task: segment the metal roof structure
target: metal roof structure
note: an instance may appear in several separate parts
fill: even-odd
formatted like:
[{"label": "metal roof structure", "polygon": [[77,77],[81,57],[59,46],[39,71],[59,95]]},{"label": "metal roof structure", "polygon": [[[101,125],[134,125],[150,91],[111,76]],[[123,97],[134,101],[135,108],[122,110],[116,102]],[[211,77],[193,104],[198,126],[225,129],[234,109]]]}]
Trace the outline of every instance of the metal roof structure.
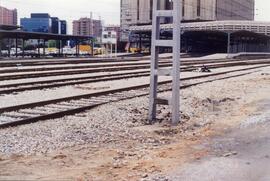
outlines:
[{"label": "metal roof structure", "polygon": [[0,24],[0,30],[16,30],[22,28],[20,26],[12,25],[6,25]]},{"label": "metal roof structure", "polygon": [[[214,31],[231,32],[243,31],[243,30],[252,32],[265,35],[270,36],[270,22],[252,21],[206,21],[208,22],[203,22],[183,23],[181,25],[181,30],[185,32],[188,31],[210,30]],[[133,32],[145,32],[153,30],[151,25],[146,25],[144,26],[131,26],[130,29]],[[173,25],[171,24],[165,24],[161,25],[161,30],[171,30],[173,29]]]},{"label": "metal roof structure", "polygon": [[85,36],[69,35],[53,34],[49,33],[45,33],[29,32],[17,30],[12,31],[6,30],[1,30],[0,28],[0,38],[4,38],[25,39],[25,40],[30,39],[36,39],[53,40],[91,40],[95,37],[89,36]]}]

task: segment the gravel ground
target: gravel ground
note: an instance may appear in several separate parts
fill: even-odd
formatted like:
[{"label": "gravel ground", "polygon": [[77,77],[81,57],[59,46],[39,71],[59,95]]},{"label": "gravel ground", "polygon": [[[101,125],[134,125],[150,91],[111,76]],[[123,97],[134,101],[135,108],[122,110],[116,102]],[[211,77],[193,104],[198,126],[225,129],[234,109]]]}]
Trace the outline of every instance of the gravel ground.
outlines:
[{"label": "gravel ground", "polygon": [[[8,154],[16,153],[20,154],[25,153],[45,152],[68,147],[72,147],[78,144],[97,143],[105,143],[108,141],[126,137],[139,140],[143,133],[135,131],[130,128],[144,125],[147,117],[148,97],[142,97],[131,100],[124,101],[117,103],[108,104],[87,112],[79,114],[76,116],[70,116],[59,119],[51,120],[4,130],[0,130],[0,152]],[[230,105],[230,103],[244,95],[245,87],[249,86],[245,80],[249,80],[256,75],[260,75],[260,73],[256,73],[244,77],[234,78],[234,81],[228,80],[220,81],[194,87],[181,91],[181,100],[182,104],[181,108],[183,115],[185,121],[192,117],[192,122],[187,123],[190,125],[195,124],[199,127],[209,124],[216,118],[217,114],[222,113],[226,115],[229,111],[227,107],[221,113],[220,108],[225,104]],[[234,95],[227,97],[231,92],[235,92],[236,87],[228,90],[226,87],[231,87],[233,83],[242,87],[244,92],[239,92],[240,95]],[[169,111],[161,106],[159,110],[160,115],[159,118],[164,121],[164,117],[169,120]],[[163,93],[160,97],[165,97],[171,95],[168,93]],[[269,71],[269,68],[264,68],[265,71]],[[208,112],[207,116],[204,112]]]},{"label": "gravel ground", "polygon": [[[0,147],[0,152],[8,154],[26,154],[38,152],[46,153],[56,149],[59,149],[69,147],[73,147],[77,145],[91,143],[104,143],[109,142],[113,139],[128,137],[133,139],[140,140],[141,133],[137,133],[131,129],[126,129],[135,126],[143,125],[143,122],[134,122],[132,118],[132,112],[133,110],[128,100],[120,103],[114,104],[110,104],[102,106],[86,113],[78,114],[74,116],[69,116],[59,119],[42,122],[35,124],[26,125],[15,128],[11,128],[4,130],[0,130],[1,134]],[[146,98],[136,98],[132,102],[143,107],[147,106],[140,103]],[[145,116],[147,114],[146,109],[144,113]]]},{"label": "gravel ground", "polygon": [[[241,106],[250,104],[261,97],[263,93],[268,93],[269,87],[269,76],[270,68],[260,68],[261,72],[256,72],[246,76],[209,83],[182,90],[181,93],[181,99],[182,123],[175,127],[169,127],[170,114],[165,106],[160,106],[158,110],[160,122],[152,126],[146,125],[147,121],[148,107],[148,97],[142,97],[101,106],[97,108],[73,116],[69,116],[59,119],[49,120],[33,124],[0,130],[0,168],[4,169],[0,175],[0,179],[18,175],[19,177],[10,177],[13,178],[30,178],[28,177],[21,177],[31,175],[33,180],[40,178],[44,178],[44,180],[50,180],[54,178],[72,178],[71,180],[86,178],[94,178],[93,180],[143,180],[167,180],[166,171],[171,170],[170,164],[174,166],[183,163],[182,156],[184,150],[190,147],[191,142],[186,142],[201,136],[206,140],[208,137],[201,131],[216,124],[223,126],[223,119],[228,118],[228,125],[235,124],[231,118],[236,114],[248,114],[245,112],[241,113]],[[63,154],[59,154],[69,149],[77,149],[69,152],[73,154],[77,153],[82,160],[76,160],[77,157]],[[80,146],[88,146],[86,145],[97,146],[92,150],[87,148],[88,153],[81,150]],[[45,176],[43,170],[47,168],[51,171],[59,172],[61,176],[47,173]],[[96,162],[101,162],[107,158],[109,159],[109,165],[104,164],[93,166]],[[89,173],[88,177],[75,177],[85,172]],[[160,95],[162,97],[167,97],[171,94],[167,92]],[[95,153],[93,157],[86,157],[91,151]],[[53,154],[59,150],[58,154],[51,157],[46,154]],[[107,151],[101,156],[103,152],[99,152],[103,147]],[[31,155],[26,157],[12,156],[15,155]],[[119,150],[115,156],[111,147],[115,150]],[[127,145],[127,140],[131,140],[132,145]],[[7,155],[11,155],[10,159],[5,160]],[[189,154],[193,154],[192,150],[187,150]],[[257,94],[257,90],[261,90],[260,95]],[[79,170],[79,166],[87,169]],[[84,164],[91,164],[87,167],[84,167]],[[176,145],[181,145],[183,142],[183,148]],[[140,152],[134,151],[136,147]],[[96,178],[92,173],[98,174]],[[134,165],[133,160],[138,160]],[[120,176],[125,174],[126,178]],[[63,168],[65,172],[60,172]],[[146,168],[145,165],[151,165]],[[176,147],[172,147],[175,143]]]}]

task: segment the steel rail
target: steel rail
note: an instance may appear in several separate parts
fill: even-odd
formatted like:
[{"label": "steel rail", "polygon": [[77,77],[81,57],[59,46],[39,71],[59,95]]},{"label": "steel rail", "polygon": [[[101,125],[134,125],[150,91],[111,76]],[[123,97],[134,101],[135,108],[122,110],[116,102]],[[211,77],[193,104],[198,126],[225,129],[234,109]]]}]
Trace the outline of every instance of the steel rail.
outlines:
[{"label": "steel rail", "polygon": [[[0,85],[0,88],[5,88],[3,89],[5,90],[0,90],[0,94],[6,94],[16,92],[20,92],[30,90],[37,90],[50,88],[66,86],[81,84],[91,83],[105,81],[121,80],[122,79],[133,78],[149,76],[150,75],[149,71],[141,71],[137,72],[134,72],[104,75],[86,77],[78,78],[63,79],[44,81],[40,81],[16,84]],[[207,67],[211,68],[211,69],[223,67],[227,67],[238,66],[247,65],[245,62],[232,62],[234,63],[226,64],[216,64],[212,65],[207,63]],[[200,67],[196,66],[191,66],[193,67],[186,67],[181,69],[181,71],[191,71],[195,70]],[[253,64],[249,62],[248,65],[264,64],[267,64],[264,62],[256,62]],[[21,86],[27,86],[29,85],[33,85],[29,87],[18,87]],[[41,84],[49,84],[47,85],[40,85]],[[12,88],[10,89],[5,89],[6,88]],[[34,85],[34,84],[38,84],[38,85]]]},{"label": "steel rail", "polygon": [[[147,89],[149,86],[149,84],[141,84],[143,85],[132,86],[124,88],[108,90],[94,93],[68,97],[57,99],[26,104],[8,107],[0,109],[0,113],[16,111],[23,109],[30,109],[35,107],[39,107],[47,105],[54,104],[62,102],[66,102],[79,99],[84,99],[103,96],[109,96],[116,93],[134,90],[143,89]],[[0,128],[5,128],[13,126],[19,126],[17,125],[27,124],[43,120],[58,118],[66,115],[70,115],[89,109],[93,108],[97,106],[111,102],[116,102],[114,101],[106,101],[101,103],[97,103],[93,105],[84,106],[77,108],[57,112],[39,116],[21,120],[13,122],[9,122],[0,124]],[[211,77],[215,77],[215,76],[244,71],[253,70],[260,68],[269,67],[270,65],[265,65],[261,66],[258,66],[250,68],[246,68],[228,71],[221,72],[198,76],[184,78],[181,80],[194,80]],[[254,72],[250,72],[248,73],[243,73],[236,75],[219,78],[216,78],[209,80],[183,85],[180,88],[182,89],[201,84],[230,78],[249,74]],[[115,101],[117,101],[134,98],[135,97],[148,95],[148,91],[141,95],[138,94],[131,97],[123,97]],[[162,81],[158,84],[164,85],[170,83],[172,81]],[[169,91],[166,89],[162,91]]]}]

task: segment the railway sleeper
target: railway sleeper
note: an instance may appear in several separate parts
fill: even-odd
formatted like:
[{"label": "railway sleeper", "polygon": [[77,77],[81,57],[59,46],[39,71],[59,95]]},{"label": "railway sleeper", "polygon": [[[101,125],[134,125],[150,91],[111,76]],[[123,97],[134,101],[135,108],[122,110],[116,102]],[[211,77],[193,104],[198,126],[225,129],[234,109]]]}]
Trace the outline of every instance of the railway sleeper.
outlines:
[{"label": "railway sleeper", "polygon": [[16,115],[13,113],[14,114],[6,113],[1,114],[6,117],[12,118],[17,120],[24,119],[31,117],[33,117],[33,115],[29,116],[24,115],[20,114],[21,115],[16,114]]},{"label": "railway sleeper", "polygon": [[[32,109],[33,112],[43,114],[45,115],[49,113],[47,112],[51,113],[52,112],[59,111],[54,108],[51,108],[47,106],[45,107],[46,106],[43,107],[36,107]],[[58,110],[61,111],[61,109]]]},{"label": "railway sleeper", "polygon": [[17,119],[14,120],[14,118],[7,116],[1,114],[0,117],[0,123],[2,124],[3,123],[7,123],[12,121],[19,120]]},{"label": "railway sleeper", "polygon": [[[54,105],[48,106],[48,107],[62,110],[65,110],[79,108],[77,107],[76,107],[70,104],[68,105],[64,105],[56,104]],[[46,105],[45,109],[47,107]]]}]

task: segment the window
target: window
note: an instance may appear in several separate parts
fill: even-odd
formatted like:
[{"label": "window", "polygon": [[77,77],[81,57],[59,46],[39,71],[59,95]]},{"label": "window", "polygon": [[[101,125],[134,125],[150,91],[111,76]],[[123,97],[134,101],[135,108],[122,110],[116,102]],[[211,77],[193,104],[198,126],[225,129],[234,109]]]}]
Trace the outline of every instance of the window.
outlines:
[{"label": "window", "polygon": [[197,0],[197,16],[200,17],[201,15],[201,0]]},{"label": "window", "polygon": [[182,0],[182,15],[184,18],[185,14],[185,0]]},{"label": "window", "polygon": [[150,20],[152,20],[153,12],[153,0],[150,0]]},{"label": "window", "polygon": [[141,19],[140,18],[140,0],[137,0],[137,20]]}]

